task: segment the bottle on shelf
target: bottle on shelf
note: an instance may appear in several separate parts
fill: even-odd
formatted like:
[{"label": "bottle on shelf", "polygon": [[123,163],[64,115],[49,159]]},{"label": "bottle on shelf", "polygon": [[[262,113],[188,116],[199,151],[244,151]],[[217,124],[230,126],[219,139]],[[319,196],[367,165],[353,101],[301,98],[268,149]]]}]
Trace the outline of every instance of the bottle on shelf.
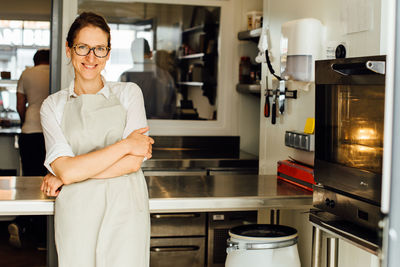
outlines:
[{"label": "bottle on shelf", "polygon": [[239,82],[242,84],[247,84],[251,83],[251,75],[250,77],[251,69],[251,65],[250,58],[248,57],[243,56],[240,61],[239,68]]}]

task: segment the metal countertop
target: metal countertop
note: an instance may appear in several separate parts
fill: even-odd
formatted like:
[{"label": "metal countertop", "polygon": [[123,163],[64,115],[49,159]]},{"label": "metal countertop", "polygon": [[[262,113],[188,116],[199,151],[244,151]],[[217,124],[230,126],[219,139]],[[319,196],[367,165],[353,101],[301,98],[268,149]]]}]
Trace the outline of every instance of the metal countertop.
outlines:
[{"label": "metal countertop", "polygon": [[209,151],[204,151],[182,150],[179,148],[175,149],[171,148],[163,150],[159,150],[155,147],[153,147],[153,152],[151,160],[143,162],[142,167],[142,171],[152,171],[156,170],[160,171],[164,170],[169,171],[185,170],[214,169],[226,169],[230,168],[234,169],[243,168],[253,168],[258,169],[258,162],[259,164],[258,156],[250,154],[244,151],[240,151],[235,155],[224,155],[220,153],[213,153]]},{"label": "metal countertop", "polygon": [[[186,212],[197,211],[223,211],[246,210],[256,210],[262,208],[278,208],[283,209],[311,207],[312,203],[312,193],[299,187],[276,179],[275,175],[218,175],[214,176],[150,176],[146,177],[149,191],[150,213]],[[0,215],[4,216],[11,215],[52,215],[54,210],[54,198],[48,198],[40,192],[41,177],[26,177],[4,176],[0,178]]]}]

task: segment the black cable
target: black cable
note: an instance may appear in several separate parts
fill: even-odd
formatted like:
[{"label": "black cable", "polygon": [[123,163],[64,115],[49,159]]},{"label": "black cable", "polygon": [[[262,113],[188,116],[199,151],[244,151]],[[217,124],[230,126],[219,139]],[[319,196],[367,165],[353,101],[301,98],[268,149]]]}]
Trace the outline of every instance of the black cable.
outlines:
[{"label": "black cable", "polygon": [[280,76],[276,75],[274,70],[272,66],[270,61],[269,56],[268,50],[265,51],[265,52],[267,64],[269,70],[271,74],[275,77],[280,81],[283,80]]}]

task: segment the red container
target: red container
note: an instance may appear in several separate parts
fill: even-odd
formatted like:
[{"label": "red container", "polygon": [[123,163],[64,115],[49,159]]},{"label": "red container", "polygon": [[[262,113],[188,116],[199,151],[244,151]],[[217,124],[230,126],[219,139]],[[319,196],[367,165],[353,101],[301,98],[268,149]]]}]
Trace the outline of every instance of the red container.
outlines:
[{"label": "red container", "polygon": [[278,161],[278,169],[277,174],[278,178],[287,182],[294,184],[303,188],[310,191],[313,191],[312,185],[315,184],[314,175],[314,170],[312,167],[304,165],[288,160],[284,160],[282,161]]}]

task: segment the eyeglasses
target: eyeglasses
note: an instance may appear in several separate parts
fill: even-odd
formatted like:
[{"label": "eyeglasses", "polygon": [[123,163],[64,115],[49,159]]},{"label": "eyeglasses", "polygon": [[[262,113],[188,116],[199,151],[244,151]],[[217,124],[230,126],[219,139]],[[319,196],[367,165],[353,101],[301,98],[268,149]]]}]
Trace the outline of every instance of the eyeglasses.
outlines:
[{"label": "eyeglasses", "polygon": [[110,48],[105,46],[98,46],[90,48],[88,45],[84,44],[77,44],[73,46],[75,53],[80,56],[86,56],[91,52],[89,51],[93,51],[94,55],[99,58],[103,58],[107,56],[110,50]]}]

